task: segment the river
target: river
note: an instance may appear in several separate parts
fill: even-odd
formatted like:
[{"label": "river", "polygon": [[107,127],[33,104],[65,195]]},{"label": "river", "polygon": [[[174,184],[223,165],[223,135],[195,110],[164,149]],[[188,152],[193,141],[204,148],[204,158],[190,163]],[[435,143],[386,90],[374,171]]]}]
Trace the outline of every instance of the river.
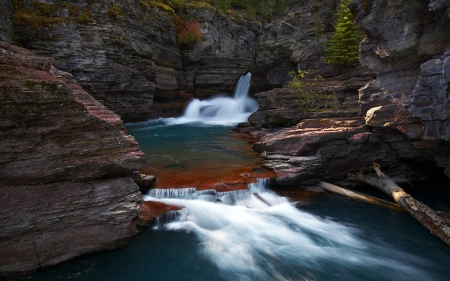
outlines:
[{"label": "river", "polygon": [[[143,198],[148,201],[156,201],[183,206],[181,210],[174,213],[171,221],[161,222],[142,232],[125,248],[84,256],[25,278],[24,280],[100,280],[167,281],[184,280],[263,281],[267,280],[342,281],[409,281],[413,280],[442,281],[450,280],[450,249],[406,213],[398,212],[327,193],[313,195],[307,200],[298,201],[278,194],[271,190],[264,171],[259,168],[260,157],[250,150],[250,144],[230,131],[238,120],[226,122],[224,118],[209,118],[220,111],[214,102],[205,103],[194,101],[195,110],[181,118],[156,120],[127,125],[128,132],[135,137],[148,157],[148,162],[143,172],[157,175],[156,189]],[[443,208],[449,208],[448,193],[443,192],[428,200]],[[230,105],[235,101],[225,98],[218,103]],[[243,115],[238,118],[244,118],[248,109],[242,109]],[[239,115],[235,111],[223,114]]]}]

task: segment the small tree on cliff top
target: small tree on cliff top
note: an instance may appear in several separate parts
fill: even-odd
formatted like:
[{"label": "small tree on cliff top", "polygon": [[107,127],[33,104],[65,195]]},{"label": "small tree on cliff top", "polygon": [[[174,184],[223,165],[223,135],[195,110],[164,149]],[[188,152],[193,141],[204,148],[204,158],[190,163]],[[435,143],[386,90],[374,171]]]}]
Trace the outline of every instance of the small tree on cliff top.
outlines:
[{"label": "small tree on cliff top", "polygon": [[347,6],[352,0],[341,0],[340,7],[337,14],[338,20],[335,33],[333,35],[328,45],[326,52],[325,63],[344,65],[356,61],[358,58],[359,48],[359,44],[364,35],[359,29],[357,25],[353,22],[354,18],[350,10]]}]

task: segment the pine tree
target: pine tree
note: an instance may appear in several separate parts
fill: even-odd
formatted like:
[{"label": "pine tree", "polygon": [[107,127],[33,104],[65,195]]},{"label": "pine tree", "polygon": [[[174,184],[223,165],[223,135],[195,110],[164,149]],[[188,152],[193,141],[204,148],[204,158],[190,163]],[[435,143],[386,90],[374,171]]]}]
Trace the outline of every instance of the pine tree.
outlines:
[{"label": "pine tree", "polygon": [[353,16],[350,10],[347,6],[352,0],[341,0],[340,7],[337,14],[338,20],[335,32],[332,37],[328,45],[326,52],[325,63],[343,65],[356,61],[358,59],[359,43],[363,39],[364,35],[353,21]]}]

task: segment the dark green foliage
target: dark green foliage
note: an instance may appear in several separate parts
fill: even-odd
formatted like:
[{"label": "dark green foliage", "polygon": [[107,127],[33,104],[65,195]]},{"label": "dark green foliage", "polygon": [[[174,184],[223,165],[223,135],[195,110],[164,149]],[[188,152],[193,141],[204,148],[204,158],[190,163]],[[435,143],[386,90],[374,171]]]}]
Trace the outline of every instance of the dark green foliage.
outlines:
[{"label": "dark green foliage", "polygon": [[331,64],[343,65],[354,62],[358,59],[359,48],[359,44],[364,35],[355,23],[353,16],[350,10],[347,6],[352,0],[342,0],[337,14],[338,20],[336,27],[336,30],[329,43],[326,53],[325,62]]}]

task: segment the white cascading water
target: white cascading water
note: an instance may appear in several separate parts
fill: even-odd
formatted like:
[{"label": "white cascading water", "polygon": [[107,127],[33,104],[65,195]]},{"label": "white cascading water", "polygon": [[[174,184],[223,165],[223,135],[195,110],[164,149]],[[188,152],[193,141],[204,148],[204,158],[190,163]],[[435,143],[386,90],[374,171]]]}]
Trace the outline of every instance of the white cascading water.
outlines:
[{"label": "white cascading water", "polygon": [[165,122],[169,124],[180,124],[196,122],[211,124],[226,125],[230,125],[246,121],[249,115],[258,109],[258,103],[252,98],[248,96],[251,78],[251,73],[247,73],[240,78],[235,88],[234,96],[233,98],[225,96],[216,96],[206,100],[193,99],[185,110],[184,115],[178,118],[171,118],[165,119]]},{"label": "white cascading water", "polygon": [[[403,252],[367,242],[359,236],[358,230],[352,227],[343,225],[325,218],[321,218],[300,210],[287,200],[266,189],[268,179],[261,179],[255,184],[251,184],[248,191],[221,193],[214,190],[198,191],[194,188],[182,189],[154,189],[143,199],[147,201],[160,201],[165,203],[184,206],[183,210],[171,212],[163,217],[154,228],[167,231],[183,231],[195,233],[199,241],[198,251],[215,265],[227,280],[249,281],[254,280],[321,280],[316,278],[314,272],[333,272],[333,268],[339,268],[336,272],[351,272],[355,271],[374,272],[384,280],[428,280],[428,276],[412,265],[425,262]],[[362,280],[349,275],[347,279],[340,277],[334,280]],[[396,258],[401,257],[401,262]]]}]

